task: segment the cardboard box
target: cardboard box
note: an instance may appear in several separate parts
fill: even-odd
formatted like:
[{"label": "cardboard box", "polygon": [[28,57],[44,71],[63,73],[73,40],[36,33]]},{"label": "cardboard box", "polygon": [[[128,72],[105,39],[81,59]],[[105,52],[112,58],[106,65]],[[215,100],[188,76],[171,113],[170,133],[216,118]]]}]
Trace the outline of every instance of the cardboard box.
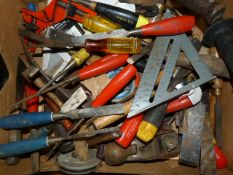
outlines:
[{"label": "cardboard box", "polygon": [[[9,113],[9,105],[14,103],[15,99],[15,89],[17,88],[15,84],[16,77],[17,55],[21,53],[22,51],[21,45],[18,37],[17,30],[19,24],[20,18],[19,9],[25,5],[24,1],[12,1],[0,0],[1,13],[0,20],[1,27],[0,28],[0,51],[9,70],[10,75],[9,79],[2,90],[0,92],[0,117]],[[114,173],[137,174],[147,174],[166,175],[171,174],[175,175],[198,174],[198,169],[178,165],[177,160],[168,160],[168,161],[148,163],[135,163],[125,164],[121,166],[108,166],[104,162],[98,170],[99,173]],[[228,175],[233,174],[233,131],[231,130],[233,127],[233,110],[232,106],[233,102],[233,90],[232,85],[228,82],[224,82],[223,94],[221,97],[222,112],[223,136],[223,142],[224,146],[223,149],[228,158],[229,163],[228,168],[217,172],[221,174]],[[0,160],[0,175],[21,174],[30,173],[31,163],[30,158],[22,158],[19,164],[15,166],[6,166],[4,160]],[[225,0],[224,2],[227,6],[226,17],[233,17],[233,12],[232,10],[233,6],[233,0]],[[4,130],[0,130],[0,143],[6,143],[8,139],[8,132]],[[46,162],[42,162],[41,167],[42,171],[50,170],[54,168],[56,175],[56,167],[52,163],[50,168]]]}]

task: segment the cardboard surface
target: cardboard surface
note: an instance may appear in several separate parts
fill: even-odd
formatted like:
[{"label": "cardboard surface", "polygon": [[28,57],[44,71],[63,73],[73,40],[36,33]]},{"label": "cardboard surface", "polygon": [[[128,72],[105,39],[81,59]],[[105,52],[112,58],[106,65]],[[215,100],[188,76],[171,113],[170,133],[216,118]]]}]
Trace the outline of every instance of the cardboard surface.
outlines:
[{"label": "cardboard surface", "polygon": [[[0,52],[2,55],[9,71],[10,76],[7,82],[0,92],[0,103],[1,101],[0,110],[0,114],[1,116],[6,114],[9,113],[9,108],[8,108],[10,104],[14,103],[15,99],[15,91],[16,93],[15,86],[16,69],[17,61],[17,56],[21,51],[21,45],[18,36],[17,28],[18,28],[19,21],[20,17],[19,12],[20,7],[22,7],[22,3],[19,1],[10,1],[0,0],[1,13],[0,18],[0,24],[1,22],[0,31]],[[0,143],[8,142],[7,141],[8,135],[7,131],[0,130]],[[5,164],[4,160],[0,160],[0,174],[4,174],[5,170],[10,168],[5,166]],[[9,169],[14,169],[14,172],[17,172],[17,169],[11,168]]]}]

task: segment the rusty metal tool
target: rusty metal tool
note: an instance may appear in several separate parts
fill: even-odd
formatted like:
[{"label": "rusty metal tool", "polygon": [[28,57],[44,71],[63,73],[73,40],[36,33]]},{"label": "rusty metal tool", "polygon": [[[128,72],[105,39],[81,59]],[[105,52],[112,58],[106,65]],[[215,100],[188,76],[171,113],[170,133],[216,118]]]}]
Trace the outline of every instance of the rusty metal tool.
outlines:
[{"label": "rusty metal tool", "polygon": [[196,167],[200,166],[199,165],[200,158],[200,154],[202,139],[202,133],[204,124],[205,110],[206,112],[205,105],[201,102],[196,105],[184,111],[184,118],[182,123],[183,123],[182,127],[179,128],[179,133],[183,134],[182,135],[181,150],[180,149],[179,161],[180,163]]},{"label": "rusty metal tool", "polygon": [[83,118],[89,118],[93,117],[109,115],[116,114],[123,114],[125,113],[124,106],[123,104],[116,104],[112,105],[108,105],[100,107],[80,109],[68,112],[69,113],[62,113],[42,112],[26,113],[18,114],[7,116],[0,118],[0,128],[8,129],[25,128],[32,127],[49,124],[55,121],[62,120],[60,119],[68,118],[72,120],[75,120]]},{"label": "rusty metal tool", "polygon": [[[207,67],[203,62],[198,53],[187,36],[184,34],[180,34],[182,35],[157,37],[155,41],[151,52],[145,69],[141,79],[139,87],[137,91],[130,111],[127,118],[130,118],[139,114],[147,110],[174,98],[182,94],[211,80],[215,78],[211,73]],[[167,90],[169,85],[170,80],[172,76],[176,62],[179,56],[181,49],[187,56],[199,77],[199,79],[193,81],[187,84],[179,89],[168,92]],[[164,74],[157,88],[155,97],[151,99],[152,93],[154,89],[156,80],[160,70],[163,62],[166,57],[166,63],[164,67]],[[170,16],[170,13],[166,12],[165,17]]]},{"label": "rusty metal tool", "polygon": [[[134,139],[131,145],[127,148],[123,148],[113,142],[105,145],[102,150],[97,151],[99,152],[98,156],[102,158],[106,161],[107,164],[112,165],[118,165],[122,164],[126,162],[134,162],[149,161],[159,159],[165,159],[177,156],[180,150],[180,143],[178,135],[172,130],[166,130],[168,131],[163,131],[158,135],[149,143],[145,143],[140,141],[141,140]],[[100,149],[102,149],[101,146]]]},{"label": "rusty metal tool", "polygon": [[99,136],[94,137],[87,141],[89,148],[92,148],[96,146],[97,145],[111,141],[121,136],[123,134],[119,131],[114,132],[108,133],[107,134]]},{"label": "rusty metal tool", "polygon": [[[80,119],[74,126],[74,127],[65,134],[64,137],[65,138],[69,137],[73,132],[77,130],[84,121],[84,119]],[[53,146],[50,150],[47,155],[47,159],[49,159],[54,155],[56,151],[60,146],[63,142],[59,142]]]},{"label": "rusty metal tool", "polygon": [[[216,168],[217,166],[216,161],[222,156],[216,156],[215,144],[213,143],[214,137],[213,131],[210,122],[210,117],[209,112],[207,106],[209,106],[207,103],[206,109],[207,107],[206,113],[204,119],[202,137],[201,149],[200,154],[201,154],[200,159],[200,169],[199,167],[200,174],[217,174]],[[205,103],[205,101],[203,102],[204,104],[209,101],[209,100],[208,96]],[[205,95],[207,96],[209,92],[207,91]]]},{"label": "rusty metal tool", "polygon": [[95,136],[95,135],[104,134],[111,132],[117,131],[119,129],[116,127],[111,127],[113,128],[109,128],[98,130],[91,131],[85,132],[87,131],[82,132],[66,137],[58,137],[56,138],[52,137],[48,137],[46,136],[33,139],[27,140],[18,141],[9,143],[3,144],[0,145],[1,152],[0,154],[0,158],[3,158],[13,156],[21,155],[29,153],[43,149],[48,147],[59,142],[62,142],[67,140],[71,140],[89,138]]}]

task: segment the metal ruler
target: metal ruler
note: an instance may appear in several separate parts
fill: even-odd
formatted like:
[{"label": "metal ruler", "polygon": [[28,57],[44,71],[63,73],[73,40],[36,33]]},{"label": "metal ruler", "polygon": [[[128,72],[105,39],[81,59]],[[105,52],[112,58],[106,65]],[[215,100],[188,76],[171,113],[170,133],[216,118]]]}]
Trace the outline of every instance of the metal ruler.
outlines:
[{"label": "metal ruler", "polygon": [[[162,103],[179,96],[189,91],[194,88],[199,86],[215,78],[210,71],[199,55],[195,48],[192,44],[189,38],[184,34],[179,35],[169,36],[157,37],[155,41],[151,52],[145,69],[141,79],[139,87],[137,91],[131,108],[127,118],[130,118]],[[181,51],[186,55],[199,77],[200,78],[183,86],[182,88],[171,91],[167,90],[172,76],[174,71],[177,60]],[[160,71],[162,66],[165,61],[164,69],[164,74],[157,87],[156,94],[153,99],[151,99],[153,91],[155,87],[155,83]]]}]

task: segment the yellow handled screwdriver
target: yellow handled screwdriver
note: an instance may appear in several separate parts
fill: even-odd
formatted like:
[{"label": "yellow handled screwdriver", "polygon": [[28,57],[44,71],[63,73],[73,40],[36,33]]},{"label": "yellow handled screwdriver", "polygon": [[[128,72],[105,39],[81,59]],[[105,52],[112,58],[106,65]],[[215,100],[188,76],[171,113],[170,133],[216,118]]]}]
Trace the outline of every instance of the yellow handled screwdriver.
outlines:
[{"label": "yellow handled screwdriver", "polygon": [[[111,22],[111,21],[100,16],[93,16],[85,13],[77,9],[74,6],[71,7],[74,7],[75,9],[74,9],[76,14],[82,17],[83,20],[81,22],[84,28],[85,28],[92,32],[98,33],[105,32],[109,32],[113,30],[121,28],[121,26],[119,24]],[[62,7],[66,8],[67,6],[68,5],[64,2],[61,1],[57,3]],[[72,5],[71,3],[70,5]]]},{"label": "yellow handled screwdriver", "polygon": [[149,20],[145,17],[128,10],[102,3],[98,2],[95,2],[87,0],[72,0],[72,1],[80,4],[92,10],[97,12],[100,15],[112,20],[113,21],[119,24],[124,28],[128,30],[143,26],[149,23]]}]

